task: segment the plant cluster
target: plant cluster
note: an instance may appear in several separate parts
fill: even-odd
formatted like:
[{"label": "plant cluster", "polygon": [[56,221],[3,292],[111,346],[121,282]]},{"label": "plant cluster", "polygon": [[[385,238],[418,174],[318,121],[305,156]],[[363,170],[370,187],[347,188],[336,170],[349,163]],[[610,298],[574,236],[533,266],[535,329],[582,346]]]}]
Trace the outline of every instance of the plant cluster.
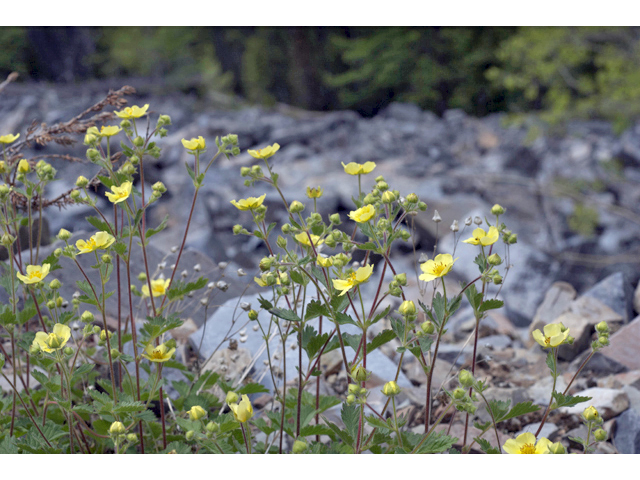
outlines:
[{"label": "plant cluster", "polygon": [[[207,154],[208,142],[202,137],[181,140],[185,151],[194,158],[184,164],[195,189],[185,232],[169,277],[150,267],[146,253],[151,237],[166,227],[166,220],[154,229],[146,225],[146,210],[167,191],[161,181],[144,190],[144,159],[161,155],[158,139],[165,137],[172,121],[168,115],[154,115],[148,105],[128,107],[115,99],[117,123],[97,126],[95,120],[75,127],[74,133],[83,133],[87,159],[101,170],[91,181],[81,175],[63,201],[91,206],[96,215],[86,218],[96,233],[73,241],[71,232],[63,229],[56,234],[62,245],[43,259],[35,233],[43,213],[45,188],[57,175],[51,163],[23,158],[17,133],[0,136],[2,147],[0,198],[1,243],[9,251],[0,280],[10,302],[0,307],[2,378],[11,389],[0,396],[0,452],[63,453],[236,453],[467,453],[475,443],[486,453],[500,453],[499,422],[540,409],[529,402],[512,405],[484,397],[488,385],[475,373],[479,326],[488,311],[504,306],[498,298],[502,284],[507,281],[511,249],[518,237],[504,222],[505,208],[495,204],[490,218],[467,219],[461,229],[456,220],[450,227],[456,239],[454,251],[420,260],[417,276],[424,302],[406,297],[409,273],[396,270],[392,257],[394,243],[411,241],[411,219],[428,208],[415,194],[397,191],[381,176],[373,177],[375,162],[343,164],[345,173],[353,178],[353,208],[346,219],[336,212],[325,218],[316,211],[325,191],[320,186],[306,188],[307,200],[286,200],[270,159],[278,153],[279,144],[247,152],[258,162],[240,170],[247,186],[269,186],[289,216],[276,235],[276,223],[266,224],[267,193],[231,201],[243,220],[253,221],[254,227],[234,226],[233,233],[260,238],[270,253],[259,262],[260,273],[252,280],[263,289],[258,310],[242,303],[240,315],[264,336],[274,399],[271,408],[254,409],[250,395],[269,391],[262,385],[179,361],[171,332],[182,324],[181,314],[187,301],[198,293],[205,317],[212,290],[229,288],[223,280],[214,283],[199,275],[191,281],[178,271],[198,193],[216,159],[240,154],[236,134],[215,139],[215,155]],[[466,300],[475,314],[474,355],[469,368],[451,373],[458,386],[441,394],[445,408],[435,415],[433,374],[448,321]],[[416,358],[425,374],[424,432],[411,431],[395,406],[402,363],[409,354]],[[555,385],[541,427],[551,410],[588,400],[556,389],[558,347],[573,341],[563,324],[551,324],[532,336],[549,353],[547,360]],[[367,362],[370,353],[394,340],[398,357],[396,376],[381,387],[387,403],[377,410],[368,401],[372,371]],[[335,349],[350,380],[345,396],[320,395],[321,359]],[[475,249],[478,277],[453,292],[445,280],[455,267],[457,247]],[[527,433],[502,445],[506,453],[564,453],[565,447]],[[590,431],[582,443],[586,452],[605,438],[598,413],[590,406],[583,415]],[[61,283],[54,274],[61,268],[78,270],[77,293],[70,301],[60,296]],[[466,417],[464,437],[460,440],[439,427],[450,410]],[[287,361],[287,339],[295,338],[297,357],[294,379],[272,362],[279,356]],[[469,420],[479,407],[487,409],[492,420],[473,424],[481,433],[472,439],[468,434]],[[165,369],[177,369],[186,379],[169,384],[179,395],[173,400],[166,394]],[[117,325],[109,324],[106,300],[115,294],[118,302]],[[608,326],[601,323],[592,353],[608,344]],[[102,209],[91,186],[103,185],[110,209]],[[131,288],[109,291],[106,284],[114,274]],[[341,423],[332,422],[324,413],[340,404]],[[135,274],[131,256],[140,251],[144,270]],[[83,254],[92,257],[91,276],[77,259]],[[20,227],[28,229],[28,245],[21,244]],[[497,444],[483,437],[493,430]],[[140,190],[133,183],[139,174]],[[437,210],[433,221],[442,222]]]}]

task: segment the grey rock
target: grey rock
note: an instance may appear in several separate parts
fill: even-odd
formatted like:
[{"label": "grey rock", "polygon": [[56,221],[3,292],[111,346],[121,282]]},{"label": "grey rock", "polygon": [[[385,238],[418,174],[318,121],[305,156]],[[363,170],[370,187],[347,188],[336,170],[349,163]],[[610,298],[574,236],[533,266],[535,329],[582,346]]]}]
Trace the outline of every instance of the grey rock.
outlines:
[{"label": "grey rock", "polygon": [[640,413],[635,410],[629,409],[616,418],[615,431],[613,438],[614,445],[620,453],[627,454],[636,454],[640,453]]},{"label": "grey rock", "polygon": [[632,370],[640,369],[640,357],[638,354],[638,345],[640,345],[640,315],[631,322],[621,328],[610,337],[610,345],[602,349],[601,353],[606,356],[627,367]]},{"label": "grey rock", "polygon": [[623,317],[624,322],[627,323],[633,318],[633,303],[634,293],[630,282],[623,272],[618,272],[607,277],[583,293],[583,296],[593,297],[599,300]]},{"label": "grey rock", "polygon": [[591,400],[571,407],[561,407],[560,412],[568,414],[580,414],[589,406],[594,406],[601,415],[603,419],[607,420],[616,416],[626,410],[629,406],[629,399],[626,393],[619,390],[598,387],[594,387],[575,393],[574,396],[583,396],[592,397]]},{"label": "grey rock", "polygon": [[576,295],[576,291],[571,284],[564,282],[554,282],[546,293],[544,299],[536,311],[532,322],[529,328],[530,333],[536,329],[542,329],[546,324],[555,322],[555,319],[568,310]]}]

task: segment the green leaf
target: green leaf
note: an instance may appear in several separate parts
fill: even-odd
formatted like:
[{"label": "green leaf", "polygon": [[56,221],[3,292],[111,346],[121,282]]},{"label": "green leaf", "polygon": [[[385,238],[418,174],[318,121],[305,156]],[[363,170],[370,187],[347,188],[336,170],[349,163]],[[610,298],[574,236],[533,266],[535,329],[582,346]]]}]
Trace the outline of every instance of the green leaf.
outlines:
[{"label": "green leaf", "polygon": [[183,299],[187,295],[192,292],[199,290],[203,288],[207,285],[208,279],[203,277],[199,277],[195,282],[190,282],[186,284],[181,281],[173,281],[170,288],[167,292],[167,296],[169,301],[170,302],[176,299]]},{"label": "green leaf", "polygon": [[541,409],[538,405],[534,405],[531,401],[517,403],[505,415],[500,417],[496,422],[501,422],[513,418],[526,414],[535,412]]},{"label": "green leaf", "polygon": [[348,315],[344,313],[337,311],[336,314],[336,318],[333,320],[339,325],[343,325],[348,324],[358,326],[357,322],[354,320]]},{"label": "green leaf", "polygon": [[246,394],[265,393],[269,393],[269,389],[260,384],[256,383],[249,383],[238,389],[236,392],[239,395]]},{"label": "green leaf", "polygon": [[482,451],[488,454],[500,454],[500,450],[498,448],[494,447],[485,439],[479,437],[475,437],[474,440],[479,444]]},{"label": "green leaf", "polygon": [[377,314],[372,321],[367,323],[367,327],[375,324],[381,320],[381,319],[386,317],[389,313],[391,309],[391,305],[389,305],[385,310]]},{"label": "green leaf", "polygon": [[[344,332],[346,333],[342,333],[342,336],[345,343],[355,351],[358,351],[361,342],[362,336],[362,334],[351,334]],[[360,349],[360,355],[362,352],[360,347]]]},{"label": "green leaf", "polygon": [[437,320],[436,325],[440,327],[445,318],[445,298],[442,294],[438,292],[434,298],[432,302],[432,310],[434,313]]},{"label": "green leaf", "polygon": [[166,228],[169,217],[169,214],[167,214],[156,228],[148,228],[145,233],[145,238],[149,238],[154,235],[160,232]]},{"label": "green leaf", "polygon": [[554,392],[553,397],[555,401],[551,408],[554,409],[561,407],[570,407],[591,400],[592,397],[582,396],[578,396],[564,395],[559,392]]},{"label": "green leaf", "polygon": [[480,312],[484,312],[489,310],[501,308],[504,304],[504,302],[496,299],[488,299],[481,304],[478,310]]},{"label": "green leaf", "polygon": [[505,401],[497,400],[493,399],[488,401],[488,408],[489,408],[493,418],[498,422],[502,417],[506,415],[509,410],[509,408],[511,401],[509,400]]},{"label": "green leaf", "polygon": [[130,401],[129,402],[123,401],[119,401],[117,405],[113,408],[113,413],[118,415],[126,413],[131,413],[138,412],[142,411],[146,409],[144,402]]},{"label": "green leaf", "polygon": [[85,217],[86,221],[99,231],[111,232],[110,224],[109,224],[100,218],[93,216],[87,216],[89,217]]},{"label": "green leaf", "polygon": [[371,342],[367,344],[367,352],[369,353],[373,351],[383,345],[391,341],[396,338],[396,334],[391,330],[386,329],[388,330],[384,330],[374,337]]},{"label": "green leaf", "polygon": [[322,316],[328,317],[330,314],[329,310],[325,305],[320,302],[316,300],[312,300],[307,306],[305,314],[305,321],[313,319]]},{"label": "green leaf", "polygon": [[292,310],[288,309],[277,308],[273,308],[268,311],[274,315],[285,320],[293,322],[300,322],[302,321],[298,315]]},{"label": "green leaf", "polygon": [[415,453],[421,454],[440,453],[445,451],[451,448],[457,441],[457,437],[451,437],[444,432],[435,433],[431,433],[427,439]]},{"label": "green leaf", "polygon": [[361,250],[366,250],[377,251],[378,249],[377,245],[375,243],[371,242],[367,242],[363,244],[356,245],[357,248]]},{"label": "green leaf", "polygon": [[551,374],[554,379],[558,376],[557,370],[557,366],[553,349],[550,349],[547,355],[546,362],[546,363],[550,370],[551,370]]},{"label": "green leaf", "polygon": [[370,425],[375,428],[383,429],[386,431],[390,431],[394,429],[387,424],[387,423],[376,416],[374,415],[370,415],[372,416],[365,417],[366,422]]},{"label": "green leaf", "polygon": [[350,405],[344,404],[341,411],[341,417],[347,431],[350,435],[352,439],[357,437],[358,426],[360,416],[359,407],[355,405]]}]

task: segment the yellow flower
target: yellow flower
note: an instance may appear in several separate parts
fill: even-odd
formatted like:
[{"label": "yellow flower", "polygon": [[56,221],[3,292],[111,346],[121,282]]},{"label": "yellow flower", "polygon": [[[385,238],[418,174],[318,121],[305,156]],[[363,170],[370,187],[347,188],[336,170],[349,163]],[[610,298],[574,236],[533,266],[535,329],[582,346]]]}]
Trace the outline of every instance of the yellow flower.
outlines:
[{"label": "yellow flower", "polygon": [[114,185],[111,187],[112,193],[108,192],[105,194],[112,203],[116,204],[124,201],[129,198],[132,188],[132,182],[127,181],[118,186]]},{"label": "yellow flower", "polygon": [[206,145],[206,143],[203,137],[199,136],[197,139],[193,138],[190,140],[183,139],[181,140],[184,147],[189,150],[195,151],[204,150]]},{"label": "yellow flower", "polygon": [[64,347],[71,335],[71,331],[69,327],[58,323],[54,325],[52,333],[37,332],[32,344],[33,345],[37,345],[43,351],[49,353],[55,350],[58,350]]},{"label": "yellow flower", "polygon": [[261,206],[267,194],[263,194],[262,196],[258,197],[249,197],[246,199],[241,199],[238,201],[232,200],[231,202],[234,206],[240,210],[244,211],[249,210],[254,210]]},{"label": "yellow flower", "polygon": [[547,454],[549,446],[551,443],[547,438],[541,438],[536,442],[536,437],[529,431],[518,436],[515,440],[511,439],[507,440],[503,446],[504,451],[509,454]]},{"label": "yellow flower", "polygon": [[463,243],[486,246],[494,244],[498,240],[499,236],[499,232],[497,228],[492,225],[487,232],[481,228],[477,228],[473,231],[472,236],[468,239],[463,241]]},{"label": "yellow flower", "polygon": [[37,283],[41,281],[48,275],[50,268],[50,264],[46,263],[41,266],[37,265],[28,265],[26,268],[26,275],[23,275],[17,272],[17,278],[26,284],[32,284]]},{"label": "yellow flower", "polygon": [[421,264],[420,267],[423,273],[418,279],[428,282],[446,275],[451,269],[457,258],[454,260],[450,254],[439,254],[433,259]]},{"label": "yellow flower", "polygon": [[324,242],[318,235],[310,234],[305,233],[307,232],[302,232],[294,236],[297,241],[307,246],[311,246],[311,242],[309,240],[309,235],[314,246],[318,246]]},{"label": "yellow flower", "polygon": [[358,223],[364,223],[371,219],[376,214],[374,205],[367,205],[363,207],[349,213],[349,217],[354,221]]},{"label": "yellow flower", "polygon": [[544,334],[538,329],[534,330],[532,333],[533,338],[542,346],[545,348],[552,347],[557,347],[563,343],[569,336],[569,329],[564,328],[560,323],[555,324],[548,324],[543,327]]},{"label": "yellow flower", "polygon": [[262,149],[254,150],[248,150],[248,153],[253,157],[257,159],[267,159],[274,155],[280,148],[279,144],[275,143],[275,144],[266,147]]},{"label": "yellow flower", "polygon": [[126,429],[123,423],[118,421],[116,421],[111,424],[109,431],[110,435],[114,436],[123,435],[126,431]]},{"label": "yellow flower", "polygon": [[20,133],[13,135],[14,134],[9,134],[1,136],[0,137],[0,143],[3,144],[9,144],[13,142],[20,137]]},{"label": "yellow flower", "polygon": [[[151,281],[151,286],[153,297],[161,296],[165,294],[170,282],[170,279],[157,279]],[[149,288],[147,284],[146,284],[141,287],[142,293],[144,297],[149,297]]]},{"label": "yellow flower", "polygon": [[350,162],[350,163],[346,165],[342,163],[345,173],[352,175],[356,175],[367,174],[374,170],[377,165],[373,162],[366,162],[363,164],[359,164],[354,162]]},{"label": "yellow flower", "polygon": [[323,189],[319,186],[314,188],[308,187],[307,187],[306,191],[307,197],[311,199],[315,198],[319,198],[321,197],[323,193]]},{"label": "yellow flower", "polygon": [[199,420],[207,415],[207,413],[201,406],[197,405],[191,408],[188,413],[189,415],[190,420]]},{"label": "yellow flower", "polygon": [[18,164],[18,165],[17,169],[19,173],[26,174],[30,172],[31,168],[29,162],[25,159],[21,159]]},{"label": "yellow flower", "polygon": [[108,233],[103,231],[95,234],[87,241],[83,240],[79,240],[76,242],[76,246],[78,249],[80,254],[85,253],[89,253],[99,249],[106,249],[115,242],[115,238]]},{"label": "yellow flower", "polygon": [[598,421],[600,418],[599,414],[596,408],[592,406],[588,406],[583,412],[583,416],[585,420],[590,421]]},{"label": "yellow flower", "polygon": [[323,267],[327,268],[332,266],[333,264],[333,259],[329,257],[325,257],[318,255],[317,260],[317,264]]},{"label": "yellow flower", "polygon": [[100,135],[106,137],[110,137],[115,135],[120,132],[123,128],[116,126],[102,126],[100,131]]},{"label": "yellow flower", "polygon": [[334,288],[341,291],[340,296],[344,295],[348,291],[355,286],[365,282],[369,279],[372,274],[373,270],[373,265],[370,264],[363,267],[360,267],[357,271],[352,273],[348,276],[346,280],[336,279],[332,280]]},{"label": "yellow flower", "polygon": [[120,118],[127,119],[134,119],[139,118],[145,115],[150,104],[146,104],[141,108],[136,105],[130,107],[126,107],[121,111],[117,111],[113,112]]},{"label": "yellow flower", "polygon": [[145,352],[141,356],[153,362],[157,362],[161,363],[170,360],[176,349],[175,348],[168,349],[167,346],[163,343],[155,347],[150,343],[145,346]]},{"label": "yellow flower", "polygon": [[229,404],[229,408],[230,408],[234,415],[235,419],[242,423],[248,421],[253,415],[253,408],[249,399],[247,395],[243,394],[239,403],[235,403]]},{"label": "yellow flower", "polygon": [[396,382],[394,381],[388,381],[383,387],[382,392],[384,395],[389,397],[398,395],[400,392],[400,388]]}]

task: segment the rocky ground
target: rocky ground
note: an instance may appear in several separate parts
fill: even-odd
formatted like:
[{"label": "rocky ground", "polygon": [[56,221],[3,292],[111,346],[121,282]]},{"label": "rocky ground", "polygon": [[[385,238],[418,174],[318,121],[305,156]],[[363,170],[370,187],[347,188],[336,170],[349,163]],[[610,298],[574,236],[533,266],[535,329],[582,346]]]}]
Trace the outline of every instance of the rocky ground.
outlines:
[{"label": "rocky ground", "polygon": [[[505,223],[520,236],[510,258],[512,266],[500,295],[506,307],[483,320],[480,331],[479,374],[492,382],[488,397],[517,402],[529,400],[546,407],[551,387],[543,350],[531,341],[530,332],[544,324],[561,321],[570,328],[576,344],[561,349],[561,382],[568,383],[588,351],[594,325],[604,319],[612,328],[611,345],[595,356],[573,384],[570,393],[594,397],[591,402],[603,415],[610,440],[597,448],[601,452],[640,453],[640,290],[636,289],[640,275],[640,122],[617,137],[606,122],[571,123],[561,134],[532,136],[526,128],[504,127],[504,116],[496,115],[479,119],[451,110],[441,118],[408,104],[393,104],[376,117],[367,120],[352,112],[305,112],[281,106],[275,108],[212,106],[186,95],[166,94],[140,81],[133,104],[149,103],[154,112],[172,115],[173,125],[162,142],[163,156],[145,163],[145,177],[150,184],[161,179],[170,191],[150,212],[149,224],[158,223],[166,213],[172,213],[168,229],[155,237],[150,262],[161,270],[173,268],[172,247],[179,243],[187,215],[174,215],[190,204],[193,186],[184,169],[185,153],[179,139],[203,135],[211,145],[214,136],[237,133],[243,153],[235,159],[218,163],[202,193],[188,242],[191,251],[178,267],[187,279],[204,273],[212,283],[204,295],[209,301],[206,310],[197,297],[183,304],[185,324],[177,333],[180,359],[203,362],[231,378],[241,375],[270,384],[265,374],[261,335],[245,322],[243,301],[257,308],[257,288],[252,280],[259,260],[266,252],[258,241],[232,236],[231,226],[248,220],[237,215],[228,200],[266,194],[273,221],[282,221],[284,213],[274,192],[259,187],[245,188],[239,168],[254,164],[246,150],[277,142],[282,146],[274,160],[287,200],[304,200],[305,187],[320,185],[326,190],[318,204],[321,214],[350,211],[354,179],[343,174],[341,163],[373,161],[390,186],[406,194],[415,192],[430,208],[415,221],[417,251],[430,254],[437,238],[440,252],[451,252],[455,240],[447,227],[455,220],[487,215],[494,202],[506,206]],[[69,119],[105,96],[105,83],[62,88],[43,85],[11,85],[0,95],[0,134],[23,132],[32,121],[52,123]],[[446,386],[449,379],[470,362],[473,321],[470,310],[462,308],[452,320],[436,373],[436,386]],[[417,364],[406,360],[399,382],[403,390],[399,406],[417,432],[424,421],[425,376]],[[395,372],[396,348],[392,343],[372,354],[369,365],[377,374],[371,381],[370,403],[374,408],[382,402],[381,386]],[[542,434],[575,449],[569,437],[581,435],[578,414],[581,408],[552,414]],[[81,238],[90,227],[83,219],[89,212],[81,206],[46,213],[52,235],[63,226]],[[417,261],[410,248],[398,248],[392,253],[399,270],[409,273],[408,299],[423,299],[414,275]],[[476,276],[472,250],[458,247],[455,255],[460,257],[451,276],[451,290]],[[343,396],[347,380],[337,367],[340,358],[327,358],[321,392]],[[61,177],[47,192],[51,198],[71,187],[78,174],[78,165],[51,160]],[[521,431],[535,431],[542,413],[505,423],[501,441]],[[71,147],[34,147],[28,154],[72,153],[84,159],[82,143]],[[61,280],[68,299],[74,293],[74,273]],[[451,432],[461,438],[461,415],[451,421]],[[271,398],[253,399],[263,408],[270,408]],[[436,225],[431,219],[436,208],[444,221]],[[82,165],[83,173],[89,178],[93,165]],[[293,344],[286,357],[298,358]],[[229,349],[229,337],[239,341]]]}]

